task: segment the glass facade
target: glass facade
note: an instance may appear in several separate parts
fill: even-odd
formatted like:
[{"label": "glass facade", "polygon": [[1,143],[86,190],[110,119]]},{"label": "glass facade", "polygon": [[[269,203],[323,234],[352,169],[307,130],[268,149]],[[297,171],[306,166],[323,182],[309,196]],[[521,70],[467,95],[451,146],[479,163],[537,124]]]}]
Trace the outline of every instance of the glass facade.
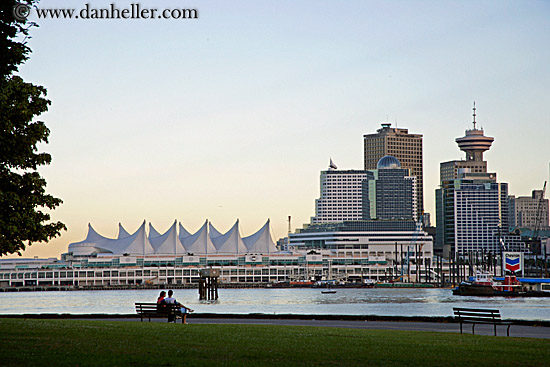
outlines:
[{"label": "glass facade", "polygon": [[400,219],[417,220],[416,199],[416,181],[414,177],[410,177],[408,169],[393,168],[391,169],[385,169],[373,170],[372,172],[363,183],[362,187],[363,195],[363,219],[379,219],[383,220]]},{"label": "glass facade", "polygon": [[346,221],[327,223],[320,223],[307,225],[302,229],[298,229],[295,233],[335,232],[383,232],[406,231],[415,231],[416,227],[416,223],[412,220],[362,220],[360,221]]}]

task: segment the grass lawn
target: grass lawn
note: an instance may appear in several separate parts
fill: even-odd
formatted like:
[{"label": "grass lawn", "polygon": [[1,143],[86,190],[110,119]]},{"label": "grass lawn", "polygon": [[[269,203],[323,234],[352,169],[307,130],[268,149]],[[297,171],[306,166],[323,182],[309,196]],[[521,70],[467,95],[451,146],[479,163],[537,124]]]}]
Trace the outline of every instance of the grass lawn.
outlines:
[{"label": "grass lawn", "polygon": [[389,365],[432,366],[548,366],[550,362],[550,341],[541,339],[515,338],[446,333],[345,329],[295,326],[170,324],[163,323],[67,320],[46,320],[0,319],[0,366],[116,366],[139,365],[164,366],[228,365],[251,366],[275,365],[280,366],[365,366],[370,365],[385,366]]}]

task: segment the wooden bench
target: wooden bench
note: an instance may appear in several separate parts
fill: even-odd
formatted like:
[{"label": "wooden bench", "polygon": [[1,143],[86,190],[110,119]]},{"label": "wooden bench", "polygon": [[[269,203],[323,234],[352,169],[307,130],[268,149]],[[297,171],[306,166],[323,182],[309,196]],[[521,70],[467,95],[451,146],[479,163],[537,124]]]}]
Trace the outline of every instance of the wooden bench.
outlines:
[{"label": "wooden bench", "polygon": [[[156,303],[140,303],[136,302],[135,307],[137,313],[141,318],[142,323],[144,318],[148,318],[150,323],[151,319],[152,318],[156,317],[161,318],[167,318],[169,322],[173,320],[175,321],[179,318],[181,318],[180,306],[173,304],[164,304],[162,308]],[[183,318],[182,321],[183,324]]]},{"label": "wooden bench", "polygon": [[475,334],[475,324],[493,324],[494,328],[494,335],[497,336],[497,325],[507,325],[507,336],[509,336],[509,332],[510,326],[514,323],[501,320],[500,310],[484,309],[460,308],[453,308],[455,316],[460,323],[460,332],[462,335],[462,323],[469,323],[473,324],[472,329],[472,334]]}]

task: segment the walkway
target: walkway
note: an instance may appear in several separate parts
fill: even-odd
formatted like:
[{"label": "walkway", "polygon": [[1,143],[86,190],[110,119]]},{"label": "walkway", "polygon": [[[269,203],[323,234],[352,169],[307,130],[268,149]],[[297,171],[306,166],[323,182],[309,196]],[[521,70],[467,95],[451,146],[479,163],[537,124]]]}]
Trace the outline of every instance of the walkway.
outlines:
[{"label": "walkway", "polygon": [[[193,318],[191,315],[188,319],[188,323],[195,324],[250,324],[273,325],[293,325],[323,327],[331,327],[365,329],[394,330],[429,331],[438,332],[449,332],[460,333],[460,327],[458,323],[413,322],[397,321],[356,321],[334,320],[307,320],[285,319],[212,319]],[[512,325],[510,328],[510,337],[525,337],[550,339],[550,327],[543,327],[519,325]],[[493,325],[476,325],[475,329],[476,335],[494,335]],[[502,336],[506,336],[506,326],[497,326],[497,335]],[[471,324],[463,325],[463,332],[471,334]]]},{"label": "walkway", "polygon": [[[372,320],[316,319],[312,316],[303,318],[270,318],[266,314],[256,319],[254,315],[217,315],[207,314],[203,315],[197,314],[191,314],[188,318],[188,324],[247,324],[270,325],[289,325],[319,327],[328,327],[389,330],[401,330],[460,333],[459,323],[449,322],[434,322],[422,320],[416,321],[394,320],[389,319],[385,320]],[[140,322],[140,318],[136,315],[65,315],[12,315],[11,317],[83,319],[90,320],[103,320]],[[511,325],[510,330],[510,337],[525,337],[550,339],[550,326],[544,326],[522,325]],[[476,335],[493,335],[493,325],[476,325],[475,329]],[[497,336],[506,336],[506,326],[497,326]],[[471,334],[472,324],[464,324],[463,333]],[[166,322],[166,319],[155,318],[150,322]],[[0,317],[10,317],[7,315],[1,315]]]}]

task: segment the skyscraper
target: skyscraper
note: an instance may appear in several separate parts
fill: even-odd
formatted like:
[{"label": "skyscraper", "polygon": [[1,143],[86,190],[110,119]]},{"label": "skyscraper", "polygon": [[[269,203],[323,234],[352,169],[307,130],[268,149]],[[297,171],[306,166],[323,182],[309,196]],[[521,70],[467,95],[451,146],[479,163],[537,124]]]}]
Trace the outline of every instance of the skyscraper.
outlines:
[{"label": "skyscraper", "polygon": [[320,197],[316,200],[315,217],[311,217],[311,223],[323,223],[350,220],[362,220],[362,181],[366,179],[367,172],[360,170],[338,170],[331,159],[328,170],[321,172],[320,183]]},{"label": "skyscraper", "polygon": [[498,183],[494,173],[470,173],[467,167],[459,170],[457,179],[443,181],[436,193],[437,236],[436,234],[437,247],[442,250],[444,254],[448,254],[452,251],[458,254],[464,254],[474,251],[490,251],[494,253],[500,250],[501,246],[500,239],[509,233],[508,188],[507,183]]},{"label": "skyscraper", "polygon": [[549,225],[549,200],[544,198],[544,190],[533,190],[531,197],[520,197],[510,196],[510,227],[512,228],[516,227],[527,228],[532,230],[539,229],[546,229]]},{"label": "skyscraper", "polygon": [[384,220],[417,220],[416,199],[416,178],[410,175],[410,170],[401,168],[400,162],[395,157],[389,156],[384,156],[378,163],[376,170],[367,171],[367,178],[363,183],[363,220],[373,219]]},{"label": "skyscraper", "polygon": [[418,134],[409,134],[408,129],[396,128],[391,128],[391,123],[383,123],[381,129],[378,129],[376,134],[370,134],[364,135],[364,170],[373,170],[377,168],[378,161],[383,157],[389,155],[398,159],[402,168],[410,170],[410,175],[416,177],[416,201],[417,217],[419,218],[423,211],[423,154],[422,135]]}]

